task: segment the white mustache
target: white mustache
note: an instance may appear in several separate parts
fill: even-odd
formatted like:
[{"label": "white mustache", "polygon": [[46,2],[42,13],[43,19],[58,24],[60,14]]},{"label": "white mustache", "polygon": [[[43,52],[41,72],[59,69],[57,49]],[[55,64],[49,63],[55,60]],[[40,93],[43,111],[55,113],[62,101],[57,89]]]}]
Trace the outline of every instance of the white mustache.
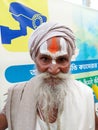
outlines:
[{"label": "white mustache", "polygon": [[60,73],[56,75],[53,75],[49,73],[46,72],[42,74],[42,77],[45,79],[51,78],[58,79],[66,79],[70,78],[70,73],[65,73],[67,74],[63,73]]}]

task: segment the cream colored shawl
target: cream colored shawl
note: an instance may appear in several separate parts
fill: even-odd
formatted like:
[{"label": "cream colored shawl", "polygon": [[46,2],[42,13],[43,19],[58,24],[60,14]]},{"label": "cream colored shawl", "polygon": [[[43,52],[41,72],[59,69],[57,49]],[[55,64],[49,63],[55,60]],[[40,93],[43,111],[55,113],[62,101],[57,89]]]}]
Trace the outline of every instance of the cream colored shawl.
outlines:
[{"label": "cream colored shawl", "polygon": [[[29,82],[25,83],[19,84],[11,88],[10,89],[8,93],[8,100],[6,106],[6,114],[8,122],[9,128],[9,130],[36,130],[37,112],[36,114],[37,106],[37,99],[39,87],[37,86],[41,86],[38,84],[40,80],[42,82],[41,75],[40,75],[31,79]],[[69,85],[68,86],[66,90],[66,95],[64,103],[64,109],[63,114],[61,118],[61,130],[95,130],[95,125],[94,108],[94,104],[93,93],[91,89],[91,88],[80,82],[72,79],[70,79],[65,83]]]},{"label": "cream colored shawl", "polygon": [[[40,76],[35,76],[37,77],[32,78],[29,82],[16,85],[16,86],[10,88],[8,94],[8,100],[6,106],[6,114],[8,122],[9,128],[9,130],[35,130],[36,120],[36,106],[38,91],[39,88],[38,87],[39,86],[41,86],[37,83],[39,82],[37,81],[41,79]],[[37,87],[37,84],[38,84],[38,85]]]}]

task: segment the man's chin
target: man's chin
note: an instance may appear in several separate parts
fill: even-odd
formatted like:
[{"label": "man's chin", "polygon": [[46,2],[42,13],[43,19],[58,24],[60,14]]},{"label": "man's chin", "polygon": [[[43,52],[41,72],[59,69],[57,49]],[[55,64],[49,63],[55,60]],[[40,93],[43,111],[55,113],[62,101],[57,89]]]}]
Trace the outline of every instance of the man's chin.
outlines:
[{"label": "man's chin", "polygon": [[62,79],[58,78],[57,78],[51,76],[47,78],[44,78],[44,82],[49,86],[54,87],[57,85],[59,85],[62,81]]}]

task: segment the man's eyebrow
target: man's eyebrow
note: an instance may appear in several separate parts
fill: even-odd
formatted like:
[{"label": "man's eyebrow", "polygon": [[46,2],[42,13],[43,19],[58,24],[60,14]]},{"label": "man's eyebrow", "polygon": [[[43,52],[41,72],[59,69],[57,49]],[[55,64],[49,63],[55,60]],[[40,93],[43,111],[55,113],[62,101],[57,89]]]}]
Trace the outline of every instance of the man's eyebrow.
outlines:
[{"label": "man's eyebrow", "polygon": [[46,56],[50,57],[50,55],[48,54],[41,54],[41,56]]},{"label": "man's eyebrow", "polygon": [[59,55],[56,57],[68,57],[68,54],[63,54],[65,55]]}]

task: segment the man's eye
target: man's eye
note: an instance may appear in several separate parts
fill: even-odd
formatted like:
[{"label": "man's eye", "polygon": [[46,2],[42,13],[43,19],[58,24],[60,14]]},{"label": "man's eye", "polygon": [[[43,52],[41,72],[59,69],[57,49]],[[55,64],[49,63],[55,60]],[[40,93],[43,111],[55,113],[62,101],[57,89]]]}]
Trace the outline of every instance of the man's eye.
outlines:
[{"label": "man's eye", "polygon": [[42,62],[46,63],[50,61],[51,60],[47,57],[42,57],[40,58]]},{"label": "man's eye", "polygon": [[64,63],[69,60],[64,57],[62,57],[57,59],[57,63]]}]

